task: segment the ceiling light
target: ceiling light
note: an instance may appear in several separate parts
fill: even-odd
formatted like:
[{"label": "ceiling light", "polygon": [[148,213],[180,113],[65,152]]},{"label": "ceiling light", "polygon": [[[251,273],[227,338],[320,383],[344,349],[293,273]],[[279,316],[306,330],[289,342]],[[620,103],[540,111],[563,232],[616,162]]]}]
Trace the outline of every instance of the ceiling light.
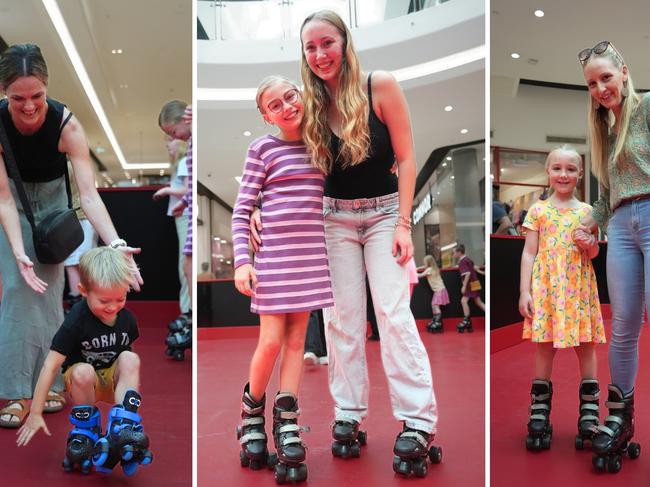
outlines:
[{"label": "ceiling light", "polygon": [[445,163],[444,161],[442,164],[442,167],[446,167],[447,165],[446,161]]},{"label": "ceiling light", "polygon": [[[487,50],[485,45],[476,47],[441,58],[423,63],[396,70],[391,72],[398,82],[405,81],[434,74],[458,67],[473,62],[485,59]],[[248,101],[255,100],[257,88],[233,88],[229,89],[211,88],[197,88],[197,100],[206,101]]]},{"label": "ceiling light", "polygon": [[511,53],[511,55],[512,59],[518,59],[520,58],[520,54],[519,54],[515,52]]},{"label": "ceiling light", "polygon": [[95,148],[95,152],[98,154],[101,154],[105,152],[105,148],[101,147],[102,146],[98,146]]},{"label": "ceiling light", "polygon": [[460,130],[461,135],[462,134],[466,134],[468,133],[468,129],[464,129],[466,128]]},{"label": "ceiling light", "polygon": [[453,176],[452,174],[451,179],[454,180],[455,178],[454,174]]},{"label": "ceiling light", "polygon": [[128,84],[121,84],[118,86],[122,89],[124,89],[128,88]]},{"label": "ceiling light", "polygon": [[101,103],[87,72],[64,20],[61,12],[55,0],[41,0],[56,31],[59,36],[74,69],[87,97],[89,100],[121,166],[124,169],[134,169],[138,168],[137,166],[148,169],[169,169],[170,163],[158,164],[128,164],[123,154]]},{"label": "ceiling light", "polygon": [[253,134],[249,131],[247,130],[243,132],[243,135],[247,137],[251,136]]},{"label": "ceiling light", "polygon": [[451,161],[452,159],[452,157],[451,156],[447,156],[446,159],[447,161]]},{"label": "ceiling light", "polygon": [[444,109],[446,112],[449,112],[453,110],[453,106],[449,105],[447,106],[445,106]]},{"label": "ceiling light", "polygon": [[544,17],[544,11],[540,10],[536,10],[534,13],[535,16],[539,18]]}]

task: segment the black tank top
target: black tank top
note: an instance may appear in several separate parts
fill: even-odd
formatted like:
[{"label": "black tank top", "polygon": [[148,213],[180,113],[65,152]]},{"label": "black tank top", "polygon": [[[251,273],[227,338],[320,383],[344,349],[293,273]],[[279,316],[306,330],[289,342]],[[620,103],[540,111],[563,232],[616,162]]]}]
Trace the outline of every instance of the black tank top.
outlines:
[{"label": "black tank top", "polygon": [[8,110],[8,99],[0,100],[0,115],[15,157],[17,166],[21,177],[24,182],[45,182],[54,180],[64,175],[67,162],[66,154],[59,152],[58,148],[61,132],[69,118],[62,124],[65,105],[55,100],[47,98],[48,110],[44,123],[38,131],[30,135],[22,135],[15,127]]},{"label": "black tank top", "polygon": [[332,131],[329,149],[335,159],[331,173],[326,177],[324,194],[329,197],[340,199],[353,199],[377,197],[394,193],[398,191],[397,176],[390,171],[395,161],[395,157],[388,128],[379,119],[374,111],[372,103],[371,78],[372,73],[368,77],[369,124],[370,142],[368,157],[362,162],[354,166],[343,169],[340,158],[340,140]]}]

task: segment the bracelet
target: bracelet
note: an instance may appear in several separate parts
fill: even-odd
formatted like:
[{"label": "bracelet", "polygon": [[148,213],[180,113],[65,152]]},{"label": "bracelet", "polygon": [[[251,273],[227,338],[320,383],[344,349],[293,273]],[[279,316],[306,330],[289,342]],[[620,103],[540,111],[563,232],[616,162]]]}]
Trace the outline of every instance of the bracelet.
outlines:
[{"label": "bracelet", "polygon": [[412,218],[408,216],[406,216],[398,215],[398,222],[402,222],[408,225],[409,227],[410,228],[412,224]]},{"label": "bracelet", "polygon": [[412,229],[412,227],[410,223],[408,223],[401,221],[397,220],[399,221],[395,224],[395,228],[399,227],[403,227],[407,229],[410,232]]},{"label": "bracelet", "polygon": [[127,242],[124,240],[120,238],[116,238],[118,239],[113,240],[109,245],[110,248],[116,249],[120,247],[125,247],[127,246]]}]

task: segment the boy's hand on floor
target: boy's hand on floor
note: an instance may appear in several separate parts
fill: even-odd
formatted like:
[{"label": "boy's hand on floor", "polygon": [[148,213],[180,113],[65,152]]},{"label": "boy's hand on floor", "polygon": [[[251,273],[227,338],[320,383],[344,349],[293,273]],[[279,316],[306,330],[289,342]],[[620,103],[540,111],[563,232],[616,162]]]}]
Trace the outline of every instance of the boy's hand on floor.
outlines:
[{"label": "boy's hand on floor", "polygon": [[42,415],[30,414],[25,423],[17,432],[18,437],[17,442],[17,446],[26,446],[41,427],[48,436],[52,436],[46,424]]}]

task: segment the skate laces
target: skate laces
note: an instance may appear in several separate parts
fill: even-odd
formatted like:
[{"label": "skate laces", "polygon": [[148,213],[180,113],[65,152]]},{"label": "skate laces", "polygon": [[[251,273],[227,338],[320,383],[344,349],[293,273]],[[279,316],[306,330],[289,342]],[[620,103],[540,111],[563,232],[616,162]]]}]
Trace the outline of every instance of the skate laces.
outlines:
[{"label": "skate laces", "polygon": [[398,436],[399,439],[406,438],[413,438],[425,448],[429,448],[430,439],[427,439],[420,431],[412,429],[408,429],[399,433]]}]

